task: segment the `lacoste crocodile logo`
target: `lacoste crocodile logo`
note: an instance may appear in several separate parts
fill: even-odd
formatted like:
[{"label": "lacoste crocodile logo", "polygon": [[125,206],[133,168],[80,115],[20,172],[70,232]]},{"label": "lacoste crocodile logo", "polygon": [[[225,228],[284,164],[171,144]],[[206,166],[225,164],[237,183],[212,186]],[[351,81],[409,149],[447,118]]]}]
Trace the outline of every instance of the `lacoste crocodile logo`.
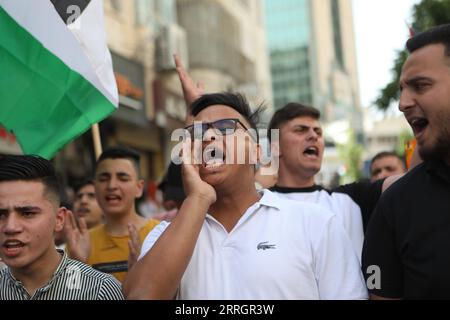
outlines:
[{"label": "lacoste crocodile logo", "polygon": [[271,249],[276,249],[276,245],[272,245],[268,244],[268,241],[260,243],[259,243],[257,247],[257,250],[261,250],[265,251]]}]

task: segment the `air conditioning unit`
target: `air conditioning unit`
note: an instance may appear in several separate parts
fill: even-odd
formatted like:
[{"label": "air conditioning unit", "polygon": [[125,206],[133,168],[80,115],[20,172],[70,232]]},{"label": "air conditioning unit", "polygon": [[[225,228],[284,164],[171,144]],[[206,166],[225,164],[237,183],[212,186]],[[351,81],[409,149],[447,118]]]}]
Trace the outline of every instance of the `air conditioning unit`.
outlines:
[{"label": "air conditioning unit", "polygon": [[170,24],[161,26],[159,34],[156,41],[156,69],[159,71],[173,70],[174,67],[173,54],[177,53],[180,57],[186,69],[189,69],[188,62],[188,56],[187,39],[185,31],[179,26],[175,24]]}]

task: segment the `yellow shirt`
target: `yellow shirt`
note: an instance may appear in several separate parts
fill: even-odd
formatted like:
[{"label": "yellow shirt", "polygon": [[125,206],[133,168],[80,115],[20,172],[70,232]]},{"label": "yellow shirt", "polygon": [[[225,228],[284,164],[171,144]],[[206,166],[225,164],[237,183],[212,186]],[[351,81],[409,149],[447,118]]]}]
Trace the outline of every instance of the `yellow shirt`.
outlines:
[{"label": "yellow shirt", "polygon": [[[104,225],[102,225],[89,231],[90,232],[91,246],[91,252],[87,262],[90,265],[94,268],[102,272],[111,274],[121,282],[123,282],[126,276],[128,269],[128,264],[129,248],[128,244],[129,236],[116,237],[108,234]],[[148,234],[155,226],[159,224],[159,221],[151,219],[139,230],[139,237],[142,244]]]}]

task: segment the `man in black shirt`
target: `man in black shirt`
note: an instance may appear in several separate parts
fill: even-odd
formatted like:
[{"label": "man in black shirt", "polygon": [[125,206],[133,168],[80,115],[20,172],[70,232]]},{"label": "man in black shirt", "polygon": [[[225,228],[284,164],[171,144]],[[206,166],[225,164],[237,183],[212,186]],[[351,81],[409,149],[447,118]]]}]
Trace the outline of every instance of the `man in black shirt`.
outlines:
[{"label": "man in black shirt", "polygon": [[401,90],[400,109],[412,127],[417,140],[420,155],[424,161],[395,184],[382,196],[369,224],[363,251],[363,269],[373,299],[450,299],[450,24],[437,27],[411,38],[406,45],[411,54],[403,67],[400,83]]}]

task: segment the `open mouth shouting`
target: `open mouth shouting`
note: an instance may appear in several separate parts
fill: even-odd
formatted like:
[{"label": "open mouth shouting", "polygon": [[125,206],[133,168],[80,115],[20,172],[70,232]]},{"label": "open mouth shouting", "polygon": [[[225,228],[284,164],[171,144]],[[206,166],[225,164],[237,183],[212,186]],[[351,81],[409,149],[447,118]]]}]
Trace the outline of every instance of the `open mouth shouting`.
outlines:
[{"label": "open mouth shouting", "polygon": [[414,132],[415,137],[418,139],[423,133],[428,126],[429,125],[429,121],[425,118],[413,118],[408,120]]},{"label": "open mouth shouting", "polygon": [[313,159],[318,159],[319,157],[319,148],[314,146],[310,146],[304,150],[303,154],[306,158]]},{"label": "open mouth shouting", "polygon": [[10,239],[12,240],[7,240],[4,242],[2,247],[4,255],[8,258],[13,258],[18,256],[22,251],[25,245],[22,241],[14,239]]},{"label": "open mouth shouting", "polygon": [[203,154],[203,158],[202,165],[205,169],[210,170],[215,170],[223,166],[225,163],[226,156],[222,148],[221,148],[216,145],[209,145],[204,149]]}]

